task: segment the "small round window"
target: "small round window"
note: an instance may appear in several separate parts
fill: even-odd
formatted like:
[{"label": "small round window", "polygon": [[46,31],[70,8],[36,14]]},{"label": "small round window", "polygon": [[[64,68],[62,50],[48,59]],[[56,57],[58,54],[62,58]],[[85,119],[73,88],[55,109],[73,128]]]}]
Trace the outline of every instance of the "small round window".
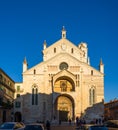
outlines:
[{"label": "small round window", "polygon": [[66,62],[62,62],[59,67],[61,69],[59,70],[68,69],[68,64]]}]

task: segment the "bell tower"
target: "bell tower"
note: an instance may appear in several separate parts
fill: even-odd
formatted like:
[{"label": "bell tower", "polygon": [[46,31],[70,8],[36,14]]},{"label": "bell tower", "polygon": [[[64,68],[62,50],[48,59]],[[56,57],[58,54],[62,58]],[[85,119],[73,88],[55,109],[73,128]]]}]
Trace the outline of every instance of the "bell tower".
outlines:
[{"label": "bell tower", "polygon": [[43,45],[43,49],[46,49],[47,48],[47,44],[45,39]]},{"label": "bell tower", "polygon": [[62,39],[65,38],[66,38],[66,31],[64,26],[63,25],[62,32]]},{"label": "bell tower", "polygon": [[23,72],[25,72],[28,68],[28,66],[27,61],[25,56],[23,63]]},{"label": "bell tower", "polygon": [[102,58],[100,61],[99,67],[99,71],[102,73],[104,73],[104,65],[102,61]]}]

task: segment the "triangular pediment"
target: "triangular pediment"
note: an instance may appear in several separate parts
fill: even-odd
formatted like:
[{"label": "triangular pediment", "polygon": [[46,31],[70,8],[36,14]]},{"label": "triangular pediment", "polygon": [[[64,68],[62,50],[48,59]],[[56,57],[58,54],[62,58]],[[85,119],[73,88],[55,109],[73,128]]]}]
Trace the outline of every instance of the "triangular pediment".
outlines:
[{"label": "triangular pediment", "polygon": [[[60,46],[63,50],[66,49],[67,46],[70,46],[75,48],[78,49],[80,51],[82,51],[74,43],[67,39],[61,39],[53,43],[54,43],[45,49],[44,51],[47,51],[55,47],[57,47]],[[64,45],[65,45],[65,46]],[[65,48],[64,48],[65,47]]]},{"label": "triangular pediment", "polygon": [[[52,58],[56,55],[60,54],[61,53],[67,53],[71,55],[74,55],[77,59],[81,60],[86,61],[84,57],[82,56],[84,56],[84,52],[85,53],[79,46],[77,46],[73,43],[67,39],[61,39],[59,40],[51,45],[51,46],[48,47],[43,50],[43,57],[44,61],[48,60]],[[83,59],[81,58],[83,57]]]},{"label": "triangular pediment", "polygon": [[71,77],[71,79],[75,80],[76,79],[76,75],[67,70],[63,69],[65,70],[62,70],[54,75],[53,77],[54,81],[59,78],[64,77]]},{"label": "triangular pediment", "polygon": [[81,43],[80,46],[75,46],[72,42],[65,38],[62,38],[50,46],[44,49],[43,52],[43,62],[40,63],[36,65],[30,69],[26,70],[23,74],[33,74],[33,71],[36,70],[36,73],[39,74],[44,74],[45,72],[50,73],[56,73],[60,72],[59,66],[62,62],[66,62],[69,66],[69,71],[75,73],[80,73],[80,69],[83,68],[85,69],[87,73],[90,73],[91,70],[95,70],[95,73],[101,73],[98,71],[96,71],[96,69],[89,65],[88,61],[87,50],[87,45],[85,43]]}]

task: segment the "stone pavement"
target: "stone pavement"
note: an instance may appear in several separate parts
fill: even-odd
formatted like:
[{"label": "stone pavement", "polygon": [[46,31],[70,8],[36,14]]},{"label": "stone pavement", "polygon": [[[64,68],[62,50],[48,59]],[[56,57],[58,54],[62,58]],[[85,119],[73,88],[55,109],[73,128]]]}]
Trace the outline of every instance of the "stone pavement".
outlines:
[{"label": "stone pavement", "polygon": [[[59,125],[52,125],[50,130],[78,130],[80,129],[75,129],[78,127],[74,124],[71,125],[67,124],[63,124]],[[118,130],[118,128],[108,128],[108,130]]]},{"label": "stone pavement", "polygon": [[[51,130],[76,130],[76,126],[51,126]],[[108,130],[118,130],[118,128],[108,128]]]},{"label": "stone pavement", "polygon": [[70,122],[63,122],[59,125],[58,123],[54,124],[51,124],[51,130],[75,130],[76,129],[76,125],[75,122],[71,122],[71,124],[68,123]]},{"label": "stone pavement", "polygon": [[51,126],[51,130],[75,130],[76,128],[76,126],[74,125],[57,125],[55,126]]}]

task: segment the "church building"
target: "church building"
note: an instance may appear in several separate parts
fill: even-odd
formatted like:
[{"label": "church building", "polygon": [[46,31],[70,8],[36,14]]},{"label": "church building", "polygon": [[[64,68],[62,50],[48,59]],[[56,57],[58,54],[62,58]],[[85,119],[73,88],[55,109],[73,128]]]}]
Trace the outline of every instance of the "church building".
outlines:
[{"label": "church building", "polygon": [[104,115],[104,65],[100,59],[100,61],[98,70],[90,65],[90,61],[88,55],[88,48],[86,43],[82,42],[77,45],[77,46],[69,40],[67,39],[66,35],[66,31],[63,26],[61,38],[50,46],[48,48],[46,41],[44,41],[43,46],[43,61],[36,65],[31,68],[28,68],[28,64],[26,58],[24,59],[23,64],[23,72],[22,74],[23,78],[22,83],[15,83],[16,92],[14,106],[14,116],[15,120],[23,120],[26,122],[33,122],[37,121],[44,122],[47,120],[53,121],[57,121],[61,120],[63,122],[70,120],[75,121],[76,117],[83,118],[87,121],[91,121],[97,118],[102,118]]}]

